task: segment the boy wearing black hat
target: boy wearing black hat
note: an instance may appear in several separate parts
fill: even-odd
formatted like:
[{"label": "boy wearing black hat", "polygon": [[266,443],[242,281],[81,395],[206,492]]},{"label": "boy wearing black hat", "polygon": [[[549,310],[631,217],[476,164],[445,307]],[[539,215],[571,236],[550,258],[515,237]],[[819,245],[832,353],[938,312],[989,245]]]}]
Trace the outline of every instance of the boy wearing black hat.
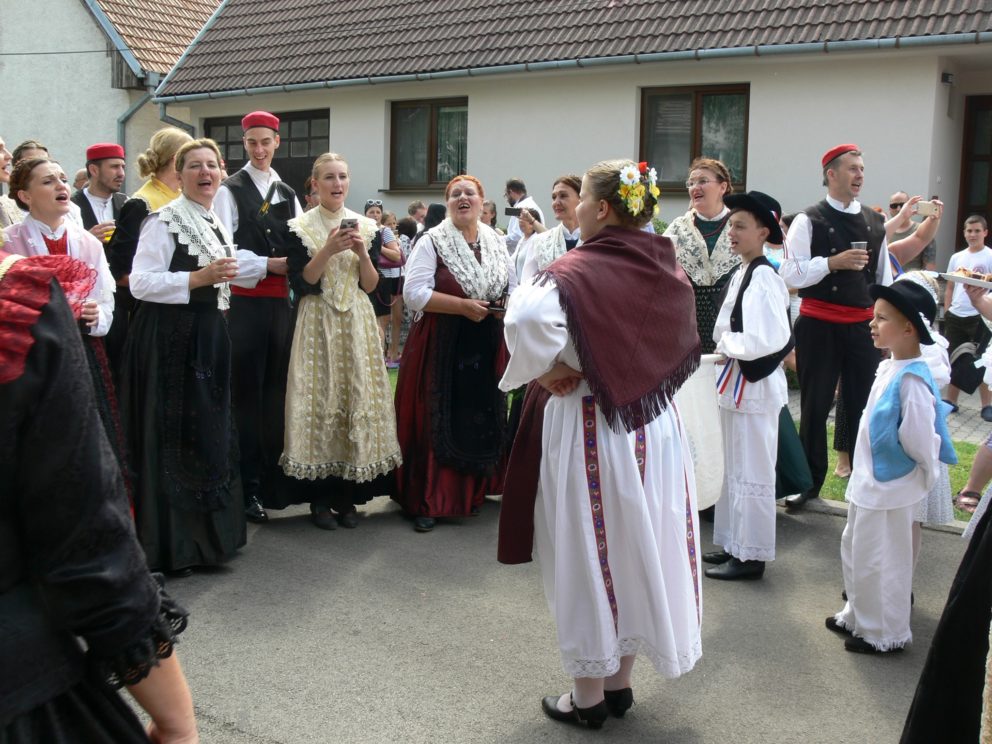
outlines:
[{"label": "boy wearing black hat", "polygon": [[727,223],[731,251],[741,257],[742,265],[732,277],[712,334],[718,352],[727,358],[717,382],[724,453],[724,482],[720,500],[715,504],[714,541],[722,550],[704,554],[703,561],[718,564],[705,571],[707,578],[733,580],[762,577],[766,561],[775,560],[775,500],[778,418],[780,410],[788,401],[787,385],[781,363],[793,346],[788,313],[790,297],[787,287],[763,252],[765,243],[780,244],[783,238],[779,220],[781,213],[779,203],[766,194],[754,191],[724,197],[724,203],[732,210]]},{"label": "boy wearing black hat", "polygon": [[898,282],[890,286],[873,285],[868,289],[875,303],[870,329],[875,347],[889,350],[892,357],[880,363],[858,431],[853,467],[846,494],[849,504],[848,521],[842,537],[841,553],[847,602],[841,611],[825,620],[828,629],[846,635],[845,648],[849,651],[874,654],[899,651],[911,641],[910,618],[913,562],[912,527],[916,504],[928,494],[938,474],[938,460],[953,465],[957,460],[945,421],[949,406],[943,403],[919,346],[934,343],[928,328],[936,316],[936,302],[924,288],[912,282]]}]

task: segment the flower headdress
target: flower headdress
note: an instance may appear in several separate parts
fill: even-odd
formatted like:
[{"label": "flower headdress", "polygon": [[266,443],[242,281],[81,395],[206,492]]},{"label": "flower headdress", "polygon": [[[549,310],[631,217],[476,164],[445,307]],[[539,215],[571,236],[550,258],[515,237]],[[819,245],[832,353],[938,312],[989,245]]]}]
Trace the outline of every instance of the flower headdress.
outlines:
[{"label": "flower headdress", "polygon": [[657,170],[644,162],[635,164],[632,162],[620,169],[620,185],[618,193],[625,206],[632,216],[639,216],[645,209],[646,194],[650,193],[654,200],[653,215],[657,215],[659,211],[658,200],[661,192],[657,184]]}]

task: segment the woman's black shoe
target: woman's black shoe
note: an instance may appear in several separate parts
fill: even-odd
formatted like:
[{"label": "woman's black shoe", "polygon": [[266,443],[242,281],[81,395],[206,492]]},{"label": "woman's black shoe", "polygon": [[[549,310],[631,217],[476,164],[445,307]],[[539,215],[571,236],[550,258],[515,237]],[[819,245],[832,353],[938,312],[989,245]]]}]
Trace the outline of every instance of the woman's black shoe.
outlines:
[{"label": "woman's black shoe", "polygon": [[632,692],[630,687],[612,691],[608,690],[604,691],[604,701],[611,715],[617,718],[622,718],[626,712],[631,708],[634,702]]},{"label": "woman's black shoe", "polygon": [[580,708],[574,705],[574,700],[570,697],[572,708],[569,712],[562,712],[558,707],[559,694],[542,698],[542,708],[546,715],[555,720],[566,722],[583,723],[590,729],[597,729],[601,728],[609,714],[605,700],[589,708]]},{"label": "woman's black shoe", "polygon": [[314,524],[319,528],[326,530],[335,530],[337,527],[337,523],[330,509],[326,507],[316,507],[311,506],[311,517]]},{"label": "woman's black shoe", "polygon": [[418,532],[428,532],[432,531],[436,523],[434,518],[419,516],[414,518],[414,529]]},{"label": "woman's black shoe", "polygon": [[337,520],[340,525],[341,526],[348,529],[353,529],[359,526],[359,520],[356,509],[353,509],[347,512],[337,515]]}]

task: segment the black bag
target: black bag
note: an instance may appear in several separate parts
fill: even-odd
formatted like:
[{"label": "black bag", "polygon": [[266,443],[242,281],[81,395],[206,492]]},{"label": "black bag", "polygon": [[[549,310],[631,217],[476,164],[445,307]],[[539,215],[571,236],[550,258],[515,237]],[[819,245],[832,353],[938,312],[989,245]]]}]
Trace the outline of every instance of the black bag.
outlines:
[{"label": "black bag", "polygon": [[791,495],[805,493],[813,487],[813,479],[804,450],[787,404],[780,410],[778,429],[778,441],[776,467],[776,499],[781,499]]}]

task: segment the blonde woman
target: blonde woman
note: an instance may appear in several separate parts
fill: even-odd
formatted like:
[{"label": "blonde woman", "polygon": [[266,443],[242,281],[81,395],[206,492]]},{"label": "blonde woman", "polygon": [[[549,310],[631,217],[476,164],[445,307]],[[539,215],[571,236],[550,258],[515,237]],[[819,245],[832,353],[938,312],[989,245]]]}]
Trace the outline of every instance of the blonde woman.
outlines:
[{"label": "blonde woman", "polygon": [[300,299],[290,361],[286,398],[285,447],[279,462],[287,476],[297,479],[296,502],[309,502],[314,524],[321,529],[353,528],[360,524],[355,506],[389,490],[383,477],[401,464],[390,385],[382,353],[374,310],[366,293],[375,288],[380,278],[368,252],[376,231],[376,222],[344,207],[350,184],[350,168],[342,156],[327,152],[316,159],[311,176],[319,197],[319,206],[288,222],[293,235],[287,245],[289,278],[293,291]]}]

